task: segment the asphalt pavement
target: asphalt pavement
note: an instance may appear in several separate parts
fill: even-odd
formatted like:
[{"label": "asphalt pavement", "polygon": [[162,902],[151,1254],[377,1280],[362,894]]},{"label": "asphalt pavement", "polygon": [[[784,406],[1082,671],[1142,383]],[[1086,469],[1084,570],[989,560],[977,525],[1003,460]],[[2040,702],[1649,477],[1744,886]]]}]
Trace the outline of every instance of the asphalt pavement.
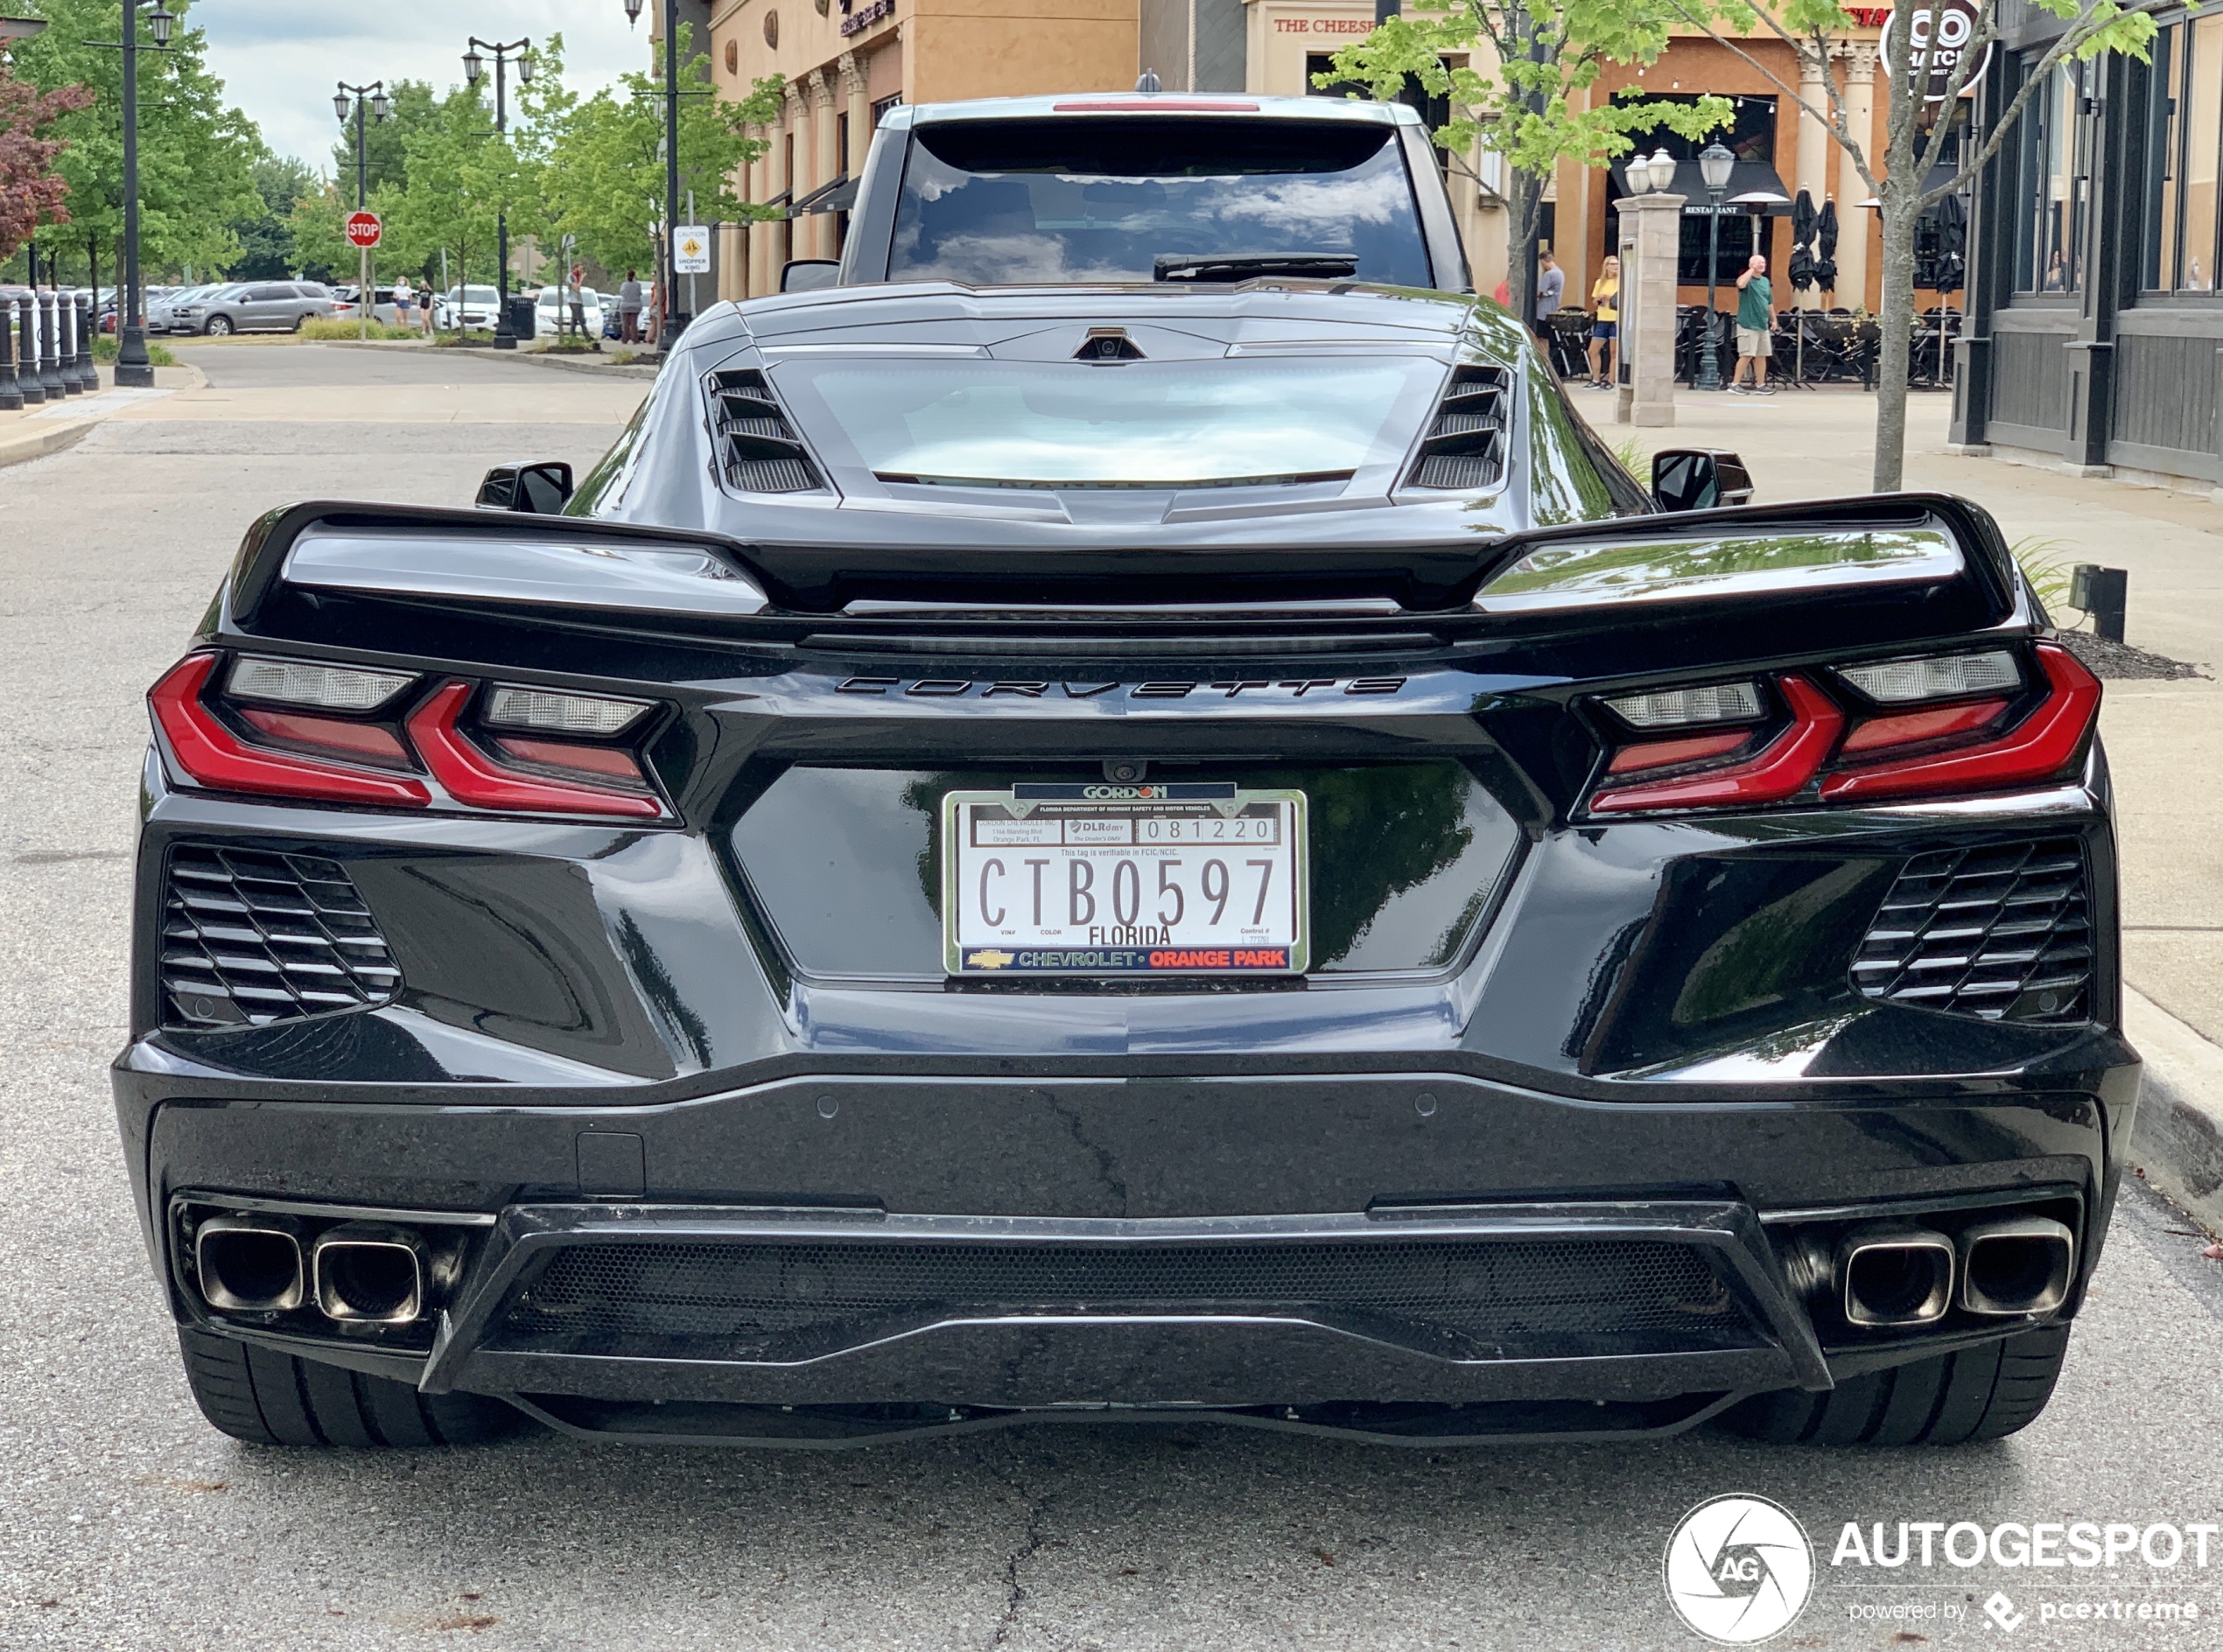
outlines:
[{"label": "asphalt pavement", "polygon": [[[2052,1408],[2010,1441],[1943,1452],[1772,1451],[1710,1432],[1644,1444],[1422,1452],[1231,1428],[1042,1424],[957,1439],[830,1453],[607,1446],[532,1432],[486,1449],[416,1453],[292,1452],[244,1447],[209,1430],[193,1406],[130,1208],[103,1068],[123,1038],[126,918],[145,685],[179,653],[249,520],[274,502],[318,494],[454,504],[469,499],[485,463],[522,454],[591,463],[643,389],[517,364],[454,364],[397,354],[270,345],[196,352],[209,385],[129,408],[67,451],[0,472],[0,1023],[14,1146],[0,1155],[0,1296],[13,1310],[0,1320],[0,1647],[74,1648],[1682,1648],[1700,1645],[1671,1616],[1659,1580],[1663,1545],[1683,1511],[1717,1493],[1757,1492],[1794,1513],[1815,1543],[1818,1588],[1783,1647],[2211,1647],[2223,1595],[2223,1539],[2209,1562],[2037,1572],[1994,1563],[1882,1570],[1831,1564],[1845,1522],[2192,1525],[2223,1521],[2223,1449],[2212,1375],[2223,1366],[2223,1270],[2198,1255],[2204,1238],[2142,1189],[2125,1202]],[[2049,1623],[2045,1606],[2128,1603],[2132,1619]],[[2204,1620],[2138,1621],[2136,1606],[2191,1602]]]}]

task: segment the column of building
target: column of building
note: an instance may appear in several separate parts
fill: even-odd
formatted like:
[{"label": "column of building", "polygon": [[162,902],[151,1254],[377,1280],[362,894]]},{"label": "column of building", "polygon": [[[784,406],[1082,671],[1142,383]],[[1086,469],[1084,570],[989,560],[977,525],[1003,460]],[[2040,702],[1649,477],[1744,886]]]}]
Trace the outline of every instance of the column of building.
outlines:
[{"label": "column of building", "polygon": [[[1836,253],[1837,275],[1834,294],[1839,308],[1861,309],[1867,305],[1869,241],[1877,220],[1862,205],[1871,194],[1850,151],[1841,149],[1838,192],[1839,238]],[[1874,139],[1873,95],[1877,52],[1873,42],[1852,42],[1843,46],[1843,100],[1846,124],[1874,165],[1880,158]]]},{"label": "column of building", "polygon": [[[1828,174],[1831,140],[1825,123],[1806,109],[1828,110],[1826,73],[1822,59],[1800,53],[1799,95],[1803,105],[1798,116],[1796,156],[1793,192],[1806,192],[1817,214],[1831,194]],[[1793,308],[1822,308],[1821,290],[1812,285],[1802,294],[1791,287],[1785,272],[1776,280],[1778,292],[1789,292]]]}]

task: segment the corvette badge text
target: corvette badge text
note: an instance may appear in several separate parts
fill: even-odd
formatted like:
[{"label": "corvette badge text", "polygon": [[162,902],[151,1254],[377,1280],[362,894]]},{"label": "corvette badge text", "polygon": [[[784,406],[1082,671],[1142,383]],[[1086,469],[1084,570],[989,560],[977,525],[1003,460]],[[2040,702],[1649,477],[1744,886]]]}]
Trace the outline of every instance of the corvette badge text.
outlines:
[{"label": "corvette badge text", "polygon": [[[1694,1634],[1722,1645],[1750,1645],[1773,1639],[1799,1620],[1817,1587],[1844,1591],[1846,1615],[1855,1623],[1949,1625],[1975,1620],[1987,1633],[2011,1634],[2029,1624],[2195,1622],[2213,1611],[2186,1597],[2207,1586],[2185,1576],[2223,1564],[2223,1523],[1911,1520],[1843,1522],[1824,1572],[1818,1573],[1816,1552],[1799,1521],[1782,1506],[1760,1496],[1736,1493],[1709,1499],[1687,1512],[1670,1535],[1663,1564],[1665,1593],[1678,1616]],[[2006,1588],[1953,1590],[1951,1581],[1981,1586],[1978,1569],[2026,1572],[2020,1602]],[[2129,1584],[2139,1575],[2174,1585],[2170,1598],[2129,1598],[2089,1583]],[[1892,1580],[1926,1591],[1914,1599],[1890,1599]]]}]

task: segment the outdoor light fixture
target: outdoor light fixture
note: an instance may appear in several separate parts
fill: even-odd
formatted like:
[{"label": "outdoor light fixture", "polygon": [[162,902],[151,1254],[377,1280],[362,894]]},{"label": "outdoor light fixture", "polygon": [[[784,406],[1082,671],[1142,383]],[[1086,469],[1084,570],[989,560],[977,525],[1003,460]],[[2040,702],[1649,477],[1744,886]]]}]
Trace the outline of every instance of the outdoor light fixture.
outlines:
[{"label": "outdoor light fixture", "polygon": [[629,25],[636,24],[642,8],[642,0],[624,0],[624,8],[628,18]]},{"label": "outdoor light fixture", "polygon": [[1733,153],[1715,140],[1698,157],[1701,173],[1705,186],[1711,192],[1725,189],[1732,174],[1735,159]]},{"label": "outdoor light fixture", "polygon": [[470,49],[464,54],[463,60],[468,82],[475,87],[483,75],[484,60],[475,49]]},{"label": "outdoor light fixture", "polygon": [[158,5],[148,14],[147,19],[152,38],[157,47],[166,47],[171,38],[176,18],[175,14]]},{"label": "outdoor light fixture", "polygon": [[521,85],[531,83],[533,70],[533,59],[528,54],[518,59],[517,71],[518,78]]},{"label": "outdoor light fixture", "polygon": [[[492,53],[494,64],[494,114],[497,133],[507,136],[506,80],[508,68],[515,66],[520,83],[529,82],[531,53],[529,37],[512,42],[489,42],[473,35],[468,38],[463,60],[468,81],[475,88],[484,74],[485,53]],[[518,341],[510,312],[508,281],[509,262],[506,201],[496,202],[497,312],[493,344],[497,350],[514,350]]]},{"label": "outdoor light fixture", "polygon": [[1655,151],[1649,163],[1651,186],[1654,191],[1664,191],[1672,186],[1678,164],[1663,147]]},{"label": "outdoor light fixture", "polygon": [[376,121],[382,122],[389,120],[392,114],[391,100],[388,94],[382,91],[373,97],[372,105],[373,116]]},{"label": "outdoor light fixture", "polygon": [[343,90],[336,93],[333,100],[336,117],[344,123],[351,114],[352,102],[349,94]]}]

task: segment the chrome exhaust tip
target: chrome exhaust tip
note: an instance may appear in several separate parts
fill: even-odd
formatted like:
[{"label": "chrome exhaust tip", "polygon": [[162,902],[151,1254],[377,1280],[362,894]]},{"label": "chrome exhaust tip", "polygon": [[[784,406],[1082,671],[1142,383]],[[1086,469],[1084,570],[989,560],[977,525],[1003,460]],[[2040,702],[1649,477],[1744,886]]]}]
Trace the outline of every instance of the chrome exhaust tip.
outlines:
[{"label": "chrome exhaust tip", "polygon": [[212,1307],[227,1312],[275,1312],[296,1310],[304,1301],[304,1267],[298,1226],[287,1217],[243,1214],[213,1216],[200,1222],[194,1234],[194,1270],[200,1292]]},{"label": "chrome exhaust tip", "polygon": [[311,1264],[316,1306],[327,1319],[341,1322],[405,1325],[422,1317],[426,1300],[427,1263],[422,1240],[407,1229],[379,1223],[347,1222],[325,1231],[313,1243]]},{"label": "chrome exhaust tip", "polygon": [[1932,1325],[1943,1318],[1952,1305],[1956,1252],[1953,1241],[1936,1231],[1904,1223],[1878,1222],[1853,1228],[1839,1241],[1834,1271],[1845,1317],[1852,1325],[1874,1328]]},{"label": "chrome exhaust tip", "polygon": [[2057,1220],[2032,1214],[2001,1218],[1972,1225],[1959,1235],[1961,1306],[1971,1313],[1995,1316],[2016,1316],[2052,1312],[2065,1301],[2073,1275],[2075,1244],[2072,1230]]}]

